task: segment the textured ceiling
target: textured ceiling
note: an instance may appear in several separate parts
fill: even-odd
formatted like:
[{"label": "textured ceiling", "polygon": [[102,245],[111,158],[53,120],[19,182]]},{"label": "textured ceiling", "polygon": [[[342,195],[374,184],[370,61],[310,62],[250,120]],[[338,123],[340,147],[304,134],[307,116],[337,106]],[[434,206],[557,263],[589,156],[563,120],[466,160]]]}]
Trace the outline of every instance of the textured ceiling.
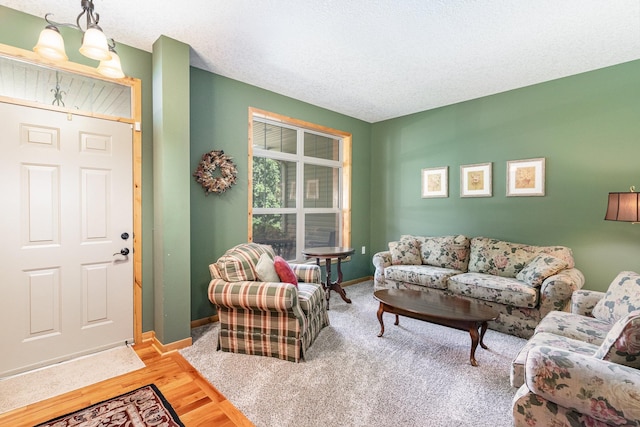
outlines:
[{"label": "textured ceiling", "polygon": [[[159,36],[165,35],[192,46],[191,65],[369,122],[375,122],[505,91],[633,60],[640,59],[640,0],[411,0],[207,0],[171,1],[94,0],[103,31],[118,42],[148,51]],[[3,5],[38,16],[51,12],[55,21],[73,22],[81,10],[79,0],[2,0]]]}]

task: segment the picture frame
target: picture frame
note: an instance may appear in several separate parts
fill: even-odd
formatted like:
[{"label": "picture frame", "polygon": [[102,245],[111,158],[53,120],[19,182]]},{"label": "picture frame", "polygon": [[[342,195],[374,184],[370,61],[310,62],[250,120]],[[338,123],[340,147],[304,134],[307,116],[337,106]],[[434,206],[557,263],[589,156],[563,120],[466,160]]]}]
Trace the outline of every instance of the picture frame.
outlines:
[{"label": "picture frame", "polygon": [[545,196],[545,158],[533,158],[530,159],[507,161],[507,197],[522,196]]},{"label": "picture frame", "polygon": [[448,197],[448,166],[443,167],[429,168],[423,168],[421,172],[422,184],[422,198],[444,198]]},{"label": "picture frame", "polygon": [[460,165],[460,197],[492,197],[492,163],[485,163],[465,165]]}]

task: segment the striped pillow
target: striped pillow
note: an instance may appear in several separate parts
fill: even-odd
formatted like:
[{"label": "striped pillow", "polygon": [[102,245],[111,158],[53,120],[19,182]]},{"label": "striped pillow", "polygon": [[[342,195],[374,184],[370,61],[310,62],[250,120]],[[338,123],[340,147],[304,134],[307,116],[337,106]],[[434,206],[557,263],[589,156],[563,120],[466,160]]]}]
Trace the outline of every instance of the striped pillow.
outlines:
[{"label": "striped pillow", "polygon": [[217,264],[218,268],[223,279],[228,282],[251,281],[259,280],[256,270],[256,266],[261,255],[267,253],[271,258],[275,258],[275,254],[270,246],[253,243],[243,243],[228,250],[223,256],[218,259]]}]

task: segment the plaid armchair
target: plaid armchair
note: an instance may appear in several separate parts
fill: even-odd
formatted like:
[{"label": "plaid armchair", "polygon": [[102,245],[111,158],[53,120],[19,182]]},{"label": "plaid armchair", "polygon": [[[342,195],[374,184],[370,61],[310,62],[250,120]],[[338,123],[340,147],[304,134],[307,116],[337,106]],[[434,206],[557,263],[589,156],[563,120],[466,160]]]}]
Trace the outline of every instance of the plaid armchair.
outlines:
[{"label": "plaid armchair", "polygon": [[208,289],[209,300],[216,305],[221,326],[218,338],[218,350],[253,355],[269,356],[298,363],[322,329],[329,324],[324,291],[320,283],[320,269],[317,265],[299,264],[290,264],[298,279],[298,287],[288,283],[265,282],[259,281],[256,266],[261,255],[266,253],[273,259],[275,255],[272,247],[253,243],[244,243],[230,249],[215,263],[209,266],[212,279]]}]

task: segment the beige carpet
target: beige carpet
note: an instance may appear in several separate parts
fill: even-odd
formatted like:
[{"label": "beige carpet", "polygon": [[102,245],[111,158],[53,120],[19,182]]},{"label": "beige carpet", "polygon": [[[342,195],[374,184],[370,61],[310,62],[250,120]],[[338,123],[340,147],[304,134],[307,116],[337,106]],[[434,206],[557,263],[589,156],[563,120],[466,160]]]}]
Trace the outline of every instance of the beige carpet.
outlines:
[{"label": "beige carpet", "polygon": [[313,426],[423,426],[436,427],[477,426],[496,427],[513,425],[511,401],[516,390],[509,385],[509,365],[526,340],[489,330],[484,339],[490,350],[477,349],[476,358],[480,367],[472,367],[469,362],[470,338],[466,332],[403,317],[398,327],[393,325],[394,315],[385,314],[385,335],[381,338],[376,337],[380,328],[376,315],[378,304],[373,298],[373,282],[366,282],[345,288],[353,304],[346,304],[336,295],[332,295],[330,317],[331,325],[323,329],[309,350],[307,360],[297,364],[266,357],[241,355],[216,351],[218,323],[193,329],[194,345],[179,352],[258,427]]},{"label": "beige carpet", "polygon": [[2,413],[43,400],[139,369],[145,366],[130,346],[121,346],[90,355],[53,365],[0,380],[0,413]]}]

